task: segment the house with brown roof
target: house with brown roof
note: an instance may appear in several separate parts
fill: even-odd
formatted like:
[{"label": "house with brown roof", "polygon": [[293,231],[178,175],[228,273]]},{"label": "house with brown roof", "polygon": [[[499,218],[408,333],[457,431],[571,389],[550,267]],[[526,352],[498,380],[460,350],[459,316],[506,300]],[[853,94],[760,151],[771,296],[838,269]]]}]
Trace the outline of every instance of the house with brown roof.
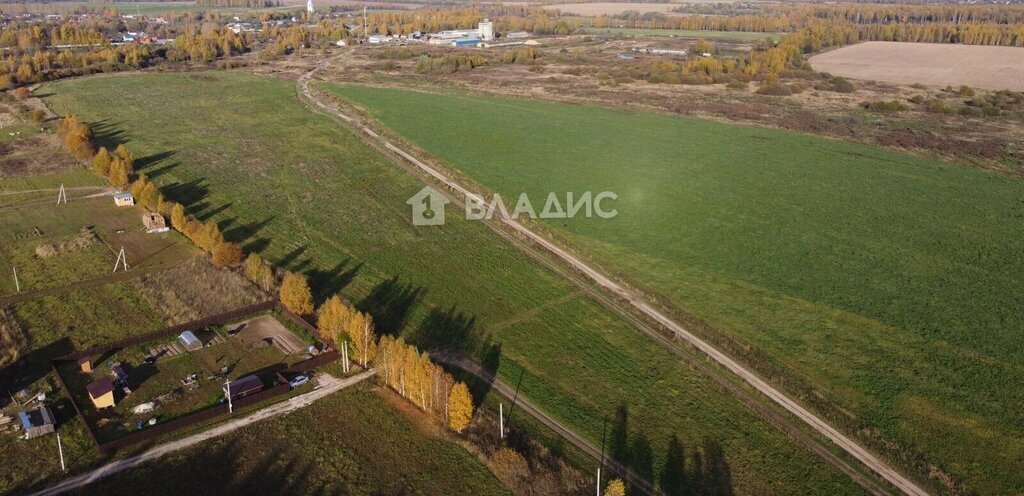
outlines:
[{"label": "house with brown roof", "polygon": [[254,375],[243,377],[229,383],[224,388],[225,394],[230,396],[231,400],[236,400],[257,392],[261,391],[264,387],[262,379]]},{"label": "house with brown roof", "polygon": [[115,403],[113,389],[114,389],[111,377],[105,376],[91,383],[86,386],[90,398],[97,409],[112,407]]}]

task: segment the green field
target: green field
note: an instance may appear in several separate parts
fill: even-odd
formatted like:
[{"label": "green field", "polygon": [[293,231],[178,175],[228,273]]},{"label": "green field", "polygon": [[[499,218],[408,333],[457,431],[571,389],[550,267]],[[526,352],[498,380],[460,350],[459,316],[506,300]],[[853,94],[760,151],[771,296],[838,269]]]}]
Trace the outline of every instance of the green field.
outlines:
[{"label": "green field", "polygon": [[1024,490],[1024,395],[1024,349],[1021,345],[1024,312],[1024,181],[869,147],[793,133],[642,113],[624,113],[594,107],[397,91],[348,86],[330,86],[409,139],[512,201],[523,191],[542,201],[548,191],[613,191],[618,194],[616,219],[549,220],[556,233],[640,286],[662,296],[661,301],[712,322],[733,337],[764,352],[768,358],[900,444],[923,452],[929,460],[985,493]]},{"label": "green field", "polygon": [[72,494],[167,494],[170,486],[175,494],[209,494],[213,487],[216,494],[266,494],[269,489],[275,494],[459,494],[492,495],[507,494],[500,483],[468,452],[458,445],[423,435],[384,399],[370,391],[351,389],[331,395],[298,412],[247,427],[228,435],[162,458],[158,463],[145,465]]},{"label": "green field", "polygon": [[455,220],[442,227],[413,228],[406,202],[423,184],[364,145],[361,140],[329,119],[311,113],[296,99],[294,82],[259,77],[236,71],[198,74],[132,74],[75,79],[45,86],[51,108],[67,108],[86,120],[113,123],[120,139],[128,141],[137,156],[163,155],[144,170],[174,199],[187,202],[194,213],[218,220],[229,239],[239,240],[281,265],[311,275],[320,298],[335,290],[375,315],[379,330],[399,332],[425,346],[450,345],[485,354],[500,349],[500,376],[510,383],[522,377],[522,393],[594,441],[600,441],[604,418],[623,406],[628,416],[629,450],[643,471],[660,474],[669,438],[677,435],[692,454],[705,440],[722,445],[736,493],[860,494],[851,481],[769,425],[649,339],[548,270],[543,269],[479,224]]},{"label": "green field", "polygon": [[767,39],[779,39],[782,34],[774,33],[730,31],[689,30],[669,29],[627,28],[611,27],[613,28],[587,28],[583,30],[584,33],[593,35],[602,34],[606,35],[672,37],[715,40],[744,41],[755,41]]}]

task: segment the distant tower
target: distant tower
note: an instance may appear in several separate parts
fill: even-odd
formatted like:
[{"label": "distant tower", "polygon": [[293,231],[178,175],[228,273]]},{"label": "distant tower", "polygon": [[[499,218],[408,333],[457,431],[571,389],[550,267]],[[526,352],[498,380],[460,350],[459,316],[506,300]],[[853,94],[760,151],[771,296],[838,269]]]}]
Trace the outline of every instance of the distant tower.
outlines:
[{"label": "distant tower", "polygon": [[490,20],[485,18],[483,21],[478,24],[478,33],[481,40],[492,40],[494,37],[493,24]]},{"label": "distant tower", "polygon": [[311,0],[307,0],[307,4],[306,9],[308,13],[314,13],[313,1]]}]

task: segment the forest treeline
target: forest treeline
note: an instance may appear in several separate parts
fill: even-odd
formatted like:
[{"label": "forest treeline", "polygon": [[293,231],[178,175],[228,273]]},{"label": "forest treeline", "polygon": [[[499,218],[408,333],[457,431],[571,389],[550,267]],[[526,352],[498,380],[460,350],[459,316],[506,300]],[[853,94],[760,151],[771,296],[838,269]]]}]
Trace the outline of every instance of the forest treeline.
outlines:
[{"label": "forest treeline", "polygon": [[[763,14],[670,16],[642,22],[644,26],[694,30],[717,30],[767,32],[789,32],[778,43],[758,45],[746,56],[708,61],[692,61],[682,64],[674,77],[668,76],[672,62],[651,64],[651,81],[701,83],[722,82],[721,73],[744,81],[776,77],[788,68],[801,67],[802,56],[825,49],[865,41],[894,41],[1009,46],[1024,47],[1024,6],[958,5],[780,5],[767,7]],[[192,13],[171,17],[168,25],[133,25],[114,14],[67,19],[45,23],[10,23],[0,34],[0,48],[8,49],[0,59],[0,87],[7,88],[80,75],[143,68],[159,64],[192,62],[205,63],[250,52],[261,46],[260,60],[271,60],[300,49],[325,44],[350,36],[341,20],[323,20],[314,26],[264,24],[258,31],[236,33],[226,27],[216,12],[205,14]],[[499,32],[528,31],[538,34],[567,35],[587,26],[581,18],[566,18],[537,7],[489,5],[478,8],[431,9],[400,12],[378,12],[368,16],[367,34],[402,34],[473,28],[486,17],[493,19]],[[115,46],[107,42],[127,28],[152,30],[153,35],[170,37],[174,42],[163,45],[128,43]],[[478,59],[423,60],[417,67],[421,73],[452,72],[480,65]],[[601,27],[631,22],[600,15],[592,20],[592,26]],[[86,50],[58,50],[50,48],[59,45],[93,45]],[[265,2],[271,0],[201,0],[212,2]],[[263,12],[261,20],[277,15]]]},{"label": "forest treeline", "polygon": [[[197,23],[182,27],[170,44],[158,45],[135,43],[112,45],[106,41],[105,32],[98,27],[18,25],[7,26],[0,37],[0,47],[11,48],[0,59],[0,89],[75,76],[106,72],[139,69],[163,63],[197,62],[205,63],[250,52],[259,40],[264,41],[266,46],[264,58],[272,58],[300,48],[308,48],[319,42],[333,42],[347,35],[344,25],[323,21],[312,30],[302,26],[279,27],[269,26],[258,32],[236,33],[224,26],[213,22]],[[95,48],[82,50],[59,50],[46,48],[56,44],[96,44]]]},{"label": "forest treeline", "polygon": [[281,5],[280,1],[276,0],[196,0],[196,5],[200,7],[222,7],[245,8],[265,8],[276,7]]},{"label": "forest treeline", "polygon": [[627,12],[614,16],[597,16],[593,22],[595,27],[636,27],[693,30],[760,32],[794,32],[818,25],[825,21],[835,25],[850,24],[848,31],[858,31],[862,40],[877,40],[1024,46],[1024,5],[1008,5],[1002,6],[980,5],[965,6],[957,5],[942,6],[930,5],[840,5],[821,6],[772,6],[757,14],[670,16],[654,13],[637,16],[638,12]]}]

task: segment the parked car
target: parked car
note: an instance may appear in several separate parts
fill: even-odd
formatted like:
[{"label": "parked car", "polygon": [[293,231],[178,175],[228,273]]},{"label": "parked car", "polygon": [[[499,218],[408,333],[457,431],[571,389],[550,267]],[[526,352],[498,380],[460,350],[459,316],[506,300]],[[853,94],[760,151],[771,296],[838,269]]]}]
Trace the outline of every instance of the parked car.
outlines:
[{"label": "parked car", "polygon": [[298,375],[289,381],[290,387],[294,389],[308,382],[309,378],[304,375]]}]

